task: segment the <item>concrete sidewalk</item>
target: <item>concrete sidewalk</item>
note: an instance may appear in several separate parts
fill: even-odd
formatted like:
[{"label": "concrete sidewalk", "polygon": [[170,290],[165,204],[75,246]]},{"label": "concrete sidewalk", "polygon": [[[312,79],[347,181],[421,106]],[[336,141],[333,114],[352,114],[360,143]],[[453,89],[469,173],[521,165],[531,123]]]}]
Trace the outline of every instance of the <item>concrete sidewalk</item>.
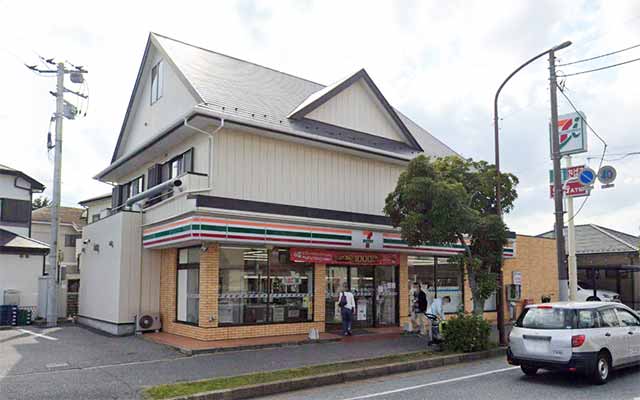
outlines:
[{"label": "concrete sidewalk", "polygon": [[[234,351],[199,355],[188,357],[159,344],[152,343],[139,337],[111,338],[77,327],[64,327],[54,331],[29,329],[35,333],[58,339],[54,340],[14,331],[0,331],[0,352],[3,356],[0,378],[0,400],[77,398],[88,399],[126,399],[139,398],[142,388],[146,386],[288,368],[382,356],[415,351],[426,350],[425,340],[415,336],[401,336],[371,340],[354,340],[255,350]],[[67,363],[64,367],[47,368],[47,363]]]},{"label": "concrete sidewalk", "polygon": [[262,337],[239,339],[233,339],[210,341],[205,341],[163,332],[143,334],[143,338],[156,343],[165,345],[187,355],[244,350],[252,350],[279,347],[314,344],[339,341],[352,342],[389,339],[394,339],[403,334],[402,329],[397,327],[389,328],[371,328],[354,331],[354,335],[345,337],[337,332],[324,332],[319,334],[319,338],[311,341],[307,335],[291,335]]}]

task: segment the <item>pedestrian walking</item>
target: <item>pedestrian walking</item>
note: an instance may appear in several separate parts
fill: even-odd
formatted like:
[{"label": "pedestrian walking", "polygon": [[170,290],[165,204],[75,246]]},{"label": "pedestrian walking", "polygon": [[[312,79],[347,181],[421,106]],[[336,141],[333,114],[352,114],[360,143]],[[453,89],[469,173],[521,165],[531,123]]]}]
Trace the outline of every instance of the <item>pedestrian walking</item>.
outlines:
[{"label": "pedestrian walking", "polygon": [[422,289],[422,285],[418,282],[414,282],[413,299],[411,325],[411,329],[413,333],[418,333],[425,336],[425,327],[428,322],[428,320],[425,315],[426,310],[427,312],[428,303],[426,293]]},{"label": "pedestrian walking", "polygon": [[355,300],[353,294],[349,290],[347,284],[344,284],[343,290],[340,294],[338,302],[341,311],[342,327],[342,332],[344,336],[351,336],[352,334],[351,328],[352,328],[353,313],[355,310]]}]

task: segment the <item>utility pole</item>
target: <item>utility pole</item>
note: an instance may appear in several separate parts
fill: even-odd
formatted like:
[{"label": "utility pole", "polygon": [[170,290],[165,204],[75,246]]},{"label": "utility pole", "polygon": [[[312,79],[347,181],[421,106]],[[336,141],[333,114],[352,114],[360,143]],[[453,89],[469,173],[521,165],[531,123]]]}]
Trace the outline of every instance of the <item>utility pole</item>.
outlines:
[{"label": "utility pole", "polygon": [[64,80],[65,70],[64,63],[57,63],[57,70],[55,129],[54,164],[53,189],[51,208],[51,232],[49,262],[47,270],[47,299],[46,322],[46,327],[52,327],[57,325],[57,294],[58,290],[57,279],[58,261],[59,257],[58,250],[59,212],[61,193],[61,168],[62,146],[62,129],[64,110]]},{"label": "utility pole", "polygon": [[[521,65],[516,69],[502,82],[497,91],[494,98],[494,144],[496,175],[496,185],[495,189],[496,197],[496,213],[502,220],[501,189],[500,181],[501,181],[500,163],[498,113],[498,99],[502,90],[510,79],[525,67],[548,53],[552,54],[554,51],[566,48],[573,43],[570,41],[566,41],[533,57]],[[502,256],[497,265],[497,270],[498,276],[497,280],[498,284],[498,290],[496,294],[497,316],[497,323],[500,345],[505,346],[507,342],[504,317],[504,279],[502,265]]]},{"label": "utility pole", "polygon": [[[568,195],[566,200],[567,204],[568,229],[567,233],[568,255],[568,266],[569,288],[569,301],[576,301],[577,295],[577,270],[576,247],[574,215],[574,210],[573,197]],[[570,170],[572,166],[572,158],[570,154],[566,158],[566,164],[567,170]]]},{"label": "utility pole", "polygon": [[56,111],[54,115],[55,125],[55,131],[53,189],[51,207],[51,229],[49,263],[47,267],[46,285],[47,291],[46,296],[47,300],[45,314],[47,327],[57,326],[58,313],[57,306],[59,249],[58,238],[60,218],[59,211],[61,196],[62,134],[64,118],[74,119],[77,114],[77,109],[69,103],[65,103],[64,93],[68,92],[85,99],[89,96],[76,91],[70,90],[64,87],[65,74],[71,74],[71,82],[80,83],[85,82],[82,74],[88,72],[81,66],[72,66],[76,69],[66,69],[63,61],[55,64],[52,59],[43,59],[47,64],[56,65],[56,69],[41,69],[34,65],[25,65],[31,70],[40,74],[55,74],[57,79],[56,92],[49,92],[56,97]]},{"label": "utility pole", "polygon": [[561,159],[558,132],[557,89],[557,80],[555,66],[555,52],[553,49],[549,54],[550,86],[551,120],[551,134],[554,180],[555,223],[555,233],[557,249],[558,286],[559,301],[568,301],[568,278],[567,273],[565,245],[563,230],[564,226],[563,191],[561,168]]}]

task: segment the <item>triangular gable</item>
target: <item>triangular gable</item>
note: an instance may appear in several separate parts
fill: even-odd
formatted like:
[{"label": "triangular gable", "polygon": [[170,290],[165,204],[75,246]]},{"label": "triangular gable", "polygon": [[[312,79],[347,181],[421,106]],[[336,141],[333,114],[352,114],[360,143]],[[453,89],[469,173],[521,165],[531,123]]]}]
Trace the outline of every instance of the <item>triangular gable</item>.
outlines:
[{"label": "triangular gable", "polygon": [[410,131],[387,101],[365,70],[361,70],[311,95],[290,113],[288,117],[295,120],[309,119],[366,133],[387,138],[392,140],[404,142],[421,151],[423,150]]},{"label": "triangular gable", "polygon": [[115,162],[122,154],[127,138],[127,129],[135,111],[138,102],[138,98],[142,89],[147,83],[145,78],[149,75],[150,68],[146,65],[152,61],[150,56],[156,52],[160,54],[165,63],[165,68],[173,73],[182,83],[186,91],[188,91],[194,99],[194,103],[203,101],[201,96],[180,70],[175,64],[167,53],[161,46],[154,33],[150,33],[132,92],[114,151],[111,162]]}]

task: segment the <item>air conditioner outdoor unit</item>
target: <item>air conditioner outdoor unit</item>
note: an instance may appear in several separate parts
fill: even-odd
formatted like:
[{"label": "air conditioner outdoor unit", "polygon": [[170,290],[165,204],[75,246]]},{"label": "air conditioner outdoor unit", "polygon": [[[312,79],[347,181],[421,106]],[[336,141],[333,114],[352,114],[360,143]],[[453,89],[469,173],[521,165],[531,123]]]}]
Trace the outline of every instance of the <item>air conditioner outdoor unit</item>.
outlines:
[{"label": "air conditioner outdoor unit", "polygon": [[159,314],[144,314],[139,317],[136,317],[136,332],[159,331],[161,328],[161,322]]}]

